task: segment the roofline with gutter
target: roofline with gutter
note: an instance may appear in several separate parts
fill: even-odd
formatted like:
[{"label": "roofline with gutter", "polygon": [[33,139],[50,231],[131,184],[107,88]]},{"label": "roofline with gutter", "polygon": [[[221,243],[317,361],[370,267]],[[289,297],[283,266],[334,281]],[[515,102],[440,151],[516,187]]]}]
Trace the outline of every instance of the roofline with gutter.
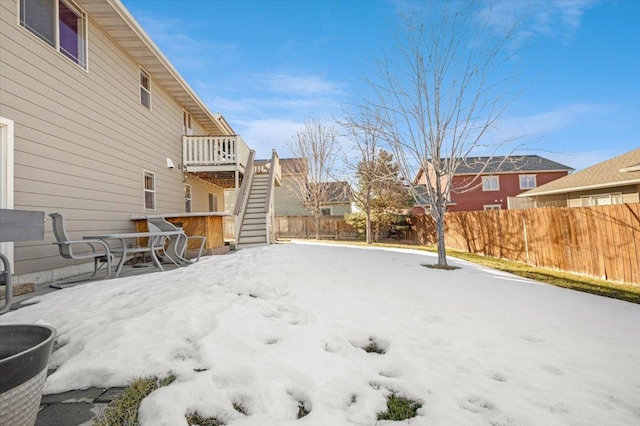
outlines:
[{"label": "roofline with gutter", "polygon": [[179,84],[205,114],[215,126],[222,127],[219,122],[218,117],[222,118],[225,127],[233,134],[235,133],[223,117],[219,114],[213,114],[165,56],[126,8],[120,0],[105,0],[123,20],[145,45],[149,50]]},{"label": "roofline with gutter", "polygon": [[530,197],[546,195],[552,195],[576,192],[594,189],[599,189],[613,187],[624,186],[636,184],[640,184],[640,178],[627,181],[621,181],[605,183],[601,184],[589,185],[578,187],[574,187],[538,192],[531,194],[527,194],[530,192],[535,190],[535,189],[516,195],[516,197]]}]

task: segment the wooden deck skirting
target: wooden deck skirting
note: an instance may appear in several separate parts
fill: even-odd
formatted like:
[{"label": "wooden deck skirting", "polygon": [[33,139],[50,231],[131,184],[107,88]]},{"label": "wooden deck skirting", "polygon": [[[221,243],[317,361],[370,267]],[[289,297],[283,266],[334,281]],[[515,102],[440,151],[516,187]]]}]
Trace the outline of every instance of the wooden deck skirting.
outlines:
[{"label": "wooden deck skirting", "polygon": [[[189,236],[206,236],[205,249],[215,249],[224,246],[224,224],[223,226],[224,217],[229,215],[225,213],[217,212],[212,213],[185,213],[158,215],[156,216],[162,216],[168,221],[174,224],[182,224],[183,231]],[[135,221],[137,232],[147,232],[146,216],[131,216],[129,219]],[[197,249],[199,241],[192,241],[187,249]],[[141,245],[147,244],[146,238],[138,242]],[[148,215],[152,217],[157,215]]]}]

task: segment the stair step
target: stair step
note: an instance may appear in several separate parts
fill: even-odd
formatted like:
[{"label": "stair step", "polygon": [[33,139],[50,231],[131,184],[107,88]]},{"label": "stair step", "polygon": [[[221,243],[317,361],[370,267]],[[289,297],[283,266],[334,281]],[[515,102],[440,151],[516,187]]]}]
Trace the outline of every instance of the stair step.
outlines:
[{"label": "stair step", "polygon": [[259,231],[266,232],[266,224],[264,223],[244,223],[241,229],[241,233],[245,231]]},{"label": "stair step", "polygon": [[266,235],[263,236],[241,237],[240,236],[239,242],[240,240],[239,245],[247,244],[258,243],[266,244]]},{"label": "stair step", "polygon": [[241,230],[240,234],[240,238],[262,236],[262,237],[266,236],[266,229],[262,228],[263,229],[245,229],[244,226]]},{"label": "stair step", "polygon": [[250,225],[257,224],[261,224],[266,225],[266,219],[264,215],[260,216],[262,217],[255,216],[249,217],[245,216],[243,223],[244,224]]},{"label": "stair step", "polygon": [[251,243],[242,243],[237,245],[238,250],[239,249],[246,248],[258,247],[267,245],[265,240],[265,242]]}]

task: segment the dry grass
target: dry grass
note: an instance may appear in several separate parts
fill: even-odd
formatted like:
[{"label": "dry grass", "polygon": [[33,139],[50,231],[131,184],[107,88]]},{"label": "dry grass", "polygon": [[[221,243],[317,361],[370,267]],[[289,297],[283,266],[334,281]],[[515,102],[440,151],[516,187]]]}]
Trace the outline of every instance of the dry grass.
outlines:
[{"label": "dry grass", "polygon": [[422,404],[414,400],[396,395],[393,393],[387,397],[387,411],[378,413],[377,418],[379,420],[384,420],[401,421],[417,416],[417,410],[422,407]]},{"label": "dry grass", "polygon": [[175,379],[174,375],[163,379],[158,379],[155,377],[145,377],[134,380],[125,390],[121,395],[110,403],[101,417],[94,424],[94,426],[138,426],[138,411],[141,401],[155,390],[159,388],[171,384]]}]

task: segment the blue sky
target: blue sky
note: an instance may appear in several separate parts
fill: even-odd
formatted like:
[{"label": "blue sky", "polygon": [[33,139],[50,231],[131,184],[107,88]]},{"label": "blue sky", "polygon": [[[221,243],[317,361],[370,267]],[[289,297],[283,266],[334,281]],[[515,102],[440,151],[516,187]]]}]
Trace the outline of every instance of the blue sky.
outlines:
[{"label": "blue sky", "polygon": [[[403,2],[380,0],[269,1],[245,0],[121,0],[124,4],[213,113],[220,112],[261,158],[267,158],[274,147],[282,157],[292,156],[286,144],[306,120],[339,116],[343,106],[356,102],[354,96],[381,47],[393,39],[395,20]],[[526,136],[519,152],[537,154],[580,169],[639,147],[640,139],[640,1],[552,0],[520,0],[506,4],[511,9],[525,11],[527,19],[520,35],[528,44],[519,61],[522,74],[517,83],[523,92],[502,117],[501,128]]]}]

